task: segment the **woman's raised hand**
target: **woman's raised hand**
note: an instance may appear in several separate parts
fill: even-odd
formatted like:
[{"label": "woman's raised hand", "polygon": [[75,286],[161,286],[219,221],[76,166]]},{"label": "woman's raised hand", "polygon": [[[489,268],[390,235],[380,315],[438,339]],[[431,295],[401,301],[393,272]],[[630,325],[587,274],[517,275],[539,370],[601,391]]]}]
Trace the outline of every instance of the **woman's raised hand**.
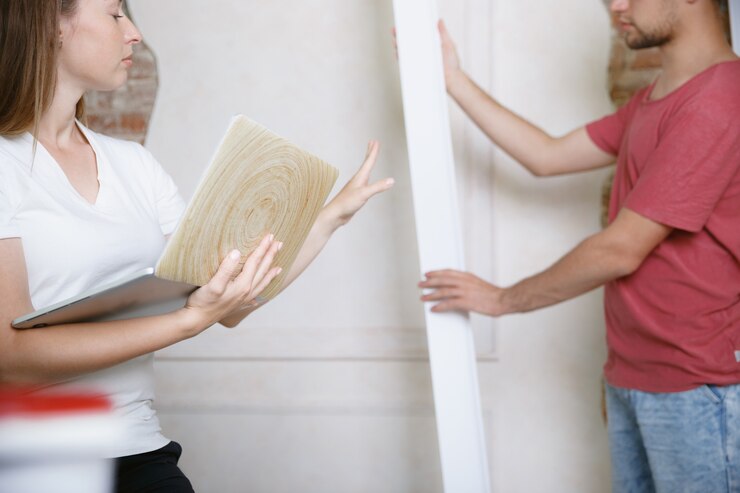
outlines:
[{"label": "woman's raised hand", "polygon": [[377,158],[380,143],[374,140],[369,142],[364,162],[356,173],[345,185],[342,189],[326,206],[326,210],[340,226],[347,223],[360,208],[373,196],[387,190],[393,186],[394,182],[393,178],[386,178],[373,183],[369,182],[371,173]]},{"label": "woman's raised hand", "polygon": [[227,255],[210,281],[190,295],[183,310],[194,317],[194,324],[197,333],[234,312],[257,306],[260,302],[258,296],[281,271],[280,267],[272,267],[272,260],[283,245],[270,234],[264,237],[256,248],[246,259],[243,265],[240,265],[241,255],[238,250],[234,250]]}]

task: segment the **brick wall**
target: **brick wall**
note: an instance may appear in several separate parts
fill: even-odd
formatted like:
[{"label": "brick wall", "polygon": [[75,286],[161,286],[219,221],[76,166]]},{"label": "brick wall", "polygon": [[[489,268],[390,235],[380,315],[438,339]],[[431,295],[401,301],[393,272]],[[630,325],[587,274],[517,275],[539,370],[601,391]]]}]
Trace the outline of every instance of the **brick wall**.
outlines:
[{"label": "brick wall", "polygon": [[[112,136],[144,143],[151,114],[153,109],[158,85],[158,81],[155,55],[144,42],[134,46],[133,66],[129,70],[129,77],[126,85],[114,92],[89,92],[85,97],[87,120],[88,126],[96,131]],[[127,6],[124,1],[124,8],[128,14]]]},{"label": "brick wall", "polygon": [[[654,48],[639,50],[630,50],[616,31],[616,18],[612,14],[612,44],[609,68],[609,90],[610,96],[616,107],[621,106],[633,95],[635,91],[647,85],[655,79],[660,69],[660,57],[658,48]],[[722,9],[725,14],[726,32],[729,40],[730,36],[729,19],[727,15],[727,0],[722,0]],[[610,1],[603,0],[608,9]]]}]

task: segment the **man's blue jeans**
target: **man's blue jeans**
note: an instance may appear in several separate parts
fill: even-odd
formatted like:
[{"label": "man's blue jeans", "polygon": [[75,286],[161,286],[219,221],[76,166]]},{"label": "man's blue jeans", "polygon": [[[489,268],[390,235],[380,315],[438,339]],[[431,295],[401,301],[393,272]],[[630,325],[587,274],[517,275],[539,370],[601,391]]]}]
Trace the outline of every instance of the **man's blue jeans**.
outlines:
[{"label": "man's blue jeans", "polygon": [[613,493],[728,493],[740,493],[740,384],[722,387],[707,385],[685,392],[671,393],[652,393],[613,387],[607,384],[606,391]]}]

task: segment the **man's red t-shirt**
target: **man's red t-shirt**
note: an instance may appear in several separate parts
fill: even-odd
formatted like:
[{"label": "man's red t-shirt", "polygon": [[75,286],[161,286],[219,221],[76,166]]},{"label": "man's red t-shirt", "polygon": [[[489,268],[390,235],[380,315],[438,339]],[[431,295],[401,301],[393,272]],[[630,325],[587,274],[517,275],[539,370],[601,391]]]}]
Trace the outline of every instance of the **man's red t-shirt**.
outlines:
[{"label": "man's red t-shirt", "polygon": [[740,384],[740,60],[715,64],[663,98],[650,100],[651,86],[640,91],[616,113],[588,125],[587,132],[595,144],[603,150],[617,156],[617,166],[609,209],[609,220],[613,220],[622,207],[674,229],[633,274],[608,283],[605,288],[608,358],[604,368],[607,381],[614,386],[657,392],[683,391],[705,384]]}]

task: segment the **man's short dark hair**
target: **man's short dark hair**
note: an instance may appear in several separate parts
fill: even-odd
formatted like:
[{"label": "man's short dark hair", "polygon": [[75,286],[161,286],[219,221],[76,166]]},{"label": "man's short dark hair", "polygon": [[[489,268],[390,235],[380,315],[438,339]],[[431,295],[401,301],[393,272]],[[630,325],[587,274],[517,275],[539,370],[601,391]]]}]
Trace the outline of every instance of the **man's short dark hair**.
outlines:
[{"label": "man's short dark hair", "polygon": [[728,0],[713,0],[716,7],[724,25],[725,33],[728,40],[731,44],[731,38],[729,14]]}]

